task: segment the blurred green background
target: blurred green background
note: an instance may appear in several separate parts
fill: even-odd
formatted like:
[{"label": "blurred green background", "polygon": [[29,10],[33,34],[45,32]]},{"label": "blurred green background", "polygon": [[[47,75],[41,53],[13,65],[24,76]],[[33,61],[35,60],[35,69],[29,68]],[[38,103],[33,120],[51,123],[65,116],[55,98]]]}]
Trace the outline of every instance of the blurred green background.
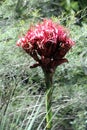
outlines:
[{"label": "blurred green background", "polygon": [[53,126],[52,130],[87,130],[87,0],[29,0],[0,0],[0,130],[45,130],[45,103],[44,99],[45,95],[45,90],[44,77],[41,68],[30,69],[30,65],[35,61],[21,49],[16,46],[16,41],[29,29],[30,25],[35,24],[40,21],[44,18],[51,18],[55,22],[59,22],[70,30],[70,34],[72,38],[76,44],[72,49],[67,55],[69,62],[58,67],[54,76],[54,83],[53,104],[52,108],[53,112]]}]

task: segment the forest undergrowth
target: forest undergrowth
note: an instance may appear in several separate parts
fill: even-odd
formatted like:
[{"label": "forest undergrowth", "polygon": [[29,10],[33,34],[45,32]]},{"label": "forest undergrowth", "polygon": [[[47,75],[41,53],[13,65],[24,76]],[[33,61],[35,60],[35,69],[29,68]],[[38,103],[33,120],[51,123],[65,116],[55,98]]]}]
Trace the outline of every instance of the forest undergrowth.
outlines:
[{"label": "forest undergrowth", "polygon": [[[4,15],[3,19],[0,16],[0,130],[46,130],[45,121],[45,112],[46,114],[45,107],[45,90],[44,77],[42,71],[39,67],[34,69],[30,69],[30,65],[34,62],[32,58],[28,55],[24,53],[24,51],[16,46],[16,42],[21,35],[29,28],[32,23],[36,24],[37,22],[42,20],[43,18],[37,9],[36,12],[33,12],[33,16],[28,18],[21,18],[17,18],[10,14],[9,18]],[[53,115],[53,126],[52,130],[87,130],[87,23],[86,19],[87,15],[87,8],[84,9],[76,13],[72,12],[68,15],[62,14],[58,16],[51,16],[54,22],[59,22],[64,25],[70,30],[70,34],[74,41],[75,41],[75,45],[70,52],[66,56],[69,62],[62,65],[58,67],[54,76],[54,82],[53,103],[52,107]],[[77,14],[81,14],[78,19]]]}]

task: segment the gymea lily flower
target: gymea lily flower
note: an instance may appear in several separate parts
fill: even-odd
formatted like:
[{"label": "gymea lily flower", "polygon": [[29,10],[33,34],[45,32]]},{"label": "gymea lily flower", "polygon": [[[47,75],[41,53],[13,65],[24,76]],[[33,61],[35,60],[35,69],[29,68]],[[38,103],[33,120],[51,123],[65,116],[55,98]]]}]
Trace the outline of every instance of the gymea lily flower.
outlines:
[{"label": "gymea lily flower", "polygon": [[48,72],[53,71],[54,71],[57,66],[63,63],[68,61],[68,60],[64,58],[64,57],[69,50],[74,44],[74,43],[69,37],[69,35],[66,29],[62,26],[56,23],[53,23],[53,21],[49,19],[50,20],[44,19],[42,23],[40,23],[35,26],[31,27],[25,35],[25,36],[19,39],[17,43],[17,45],[22,47],[26,52],[34,58],[37,62],[36,64],[32,65],[32,67],[35,67],[40,66]]},{"label": "gymea lily flower", "polygon": [[17,41],[17,45],[22,47],[22,48],[37,62],[30,67],[32,68],[36,67],[40,65],[45,75],[45,79],[47,90],[46,102],[47,114],[46,120],[47,122],[47,130],[49,129],[50,130],[52,122],[50,121],[52,117],[51,104],[52,86],[52,77],[58,65],[60,65],[65,62],[69,62],[68,61],[65,57],[66,54],[74,44],[74,43],[69,36],[69,34],[66,28],[65,28],[59,24],[58,23],[54,23],[51,19],[45,19],[40,23],[39,23],[35,26],[33,26],[28,30],[26,34]]}]

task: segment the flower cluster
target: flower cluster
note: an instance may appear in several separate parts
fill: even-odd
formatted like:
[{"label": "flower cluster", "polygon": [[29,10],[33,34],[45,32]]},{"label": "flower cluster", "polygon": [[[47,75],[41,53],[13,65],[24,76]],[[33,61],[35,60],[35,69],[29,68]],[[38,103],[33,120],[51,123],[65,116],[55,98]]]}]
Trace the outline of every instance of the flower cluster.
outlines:
[{"label": "flower cluster", "polygon": [[26,34],[17,41],[17,45],[22,47],[26,52],[34,58],[37,62],[33,65],[31,66],[34,67],[41,66],[42,68],[48,72],[49,71],[54,71],[58,65],[63,64],[61,63],[67,62],[67,58],[66,60],[64,57],[69,50],[74,44],[74,43],[69,37],[68,31],[62,26],[59,24],[55,23],[50,19],[44,19],[43,22],[40,23],[35,26],[31,27]]}]

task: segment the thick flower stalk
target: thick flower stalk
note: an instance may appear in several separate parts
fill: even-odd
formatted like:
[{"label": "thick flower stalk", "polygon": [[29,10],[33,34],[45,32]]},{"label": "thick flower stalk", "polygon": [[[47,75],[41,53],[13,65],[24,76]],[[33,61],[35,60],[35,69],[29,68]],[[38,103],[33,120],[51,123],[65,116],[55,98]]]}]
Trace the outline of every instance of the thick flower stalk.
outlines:
[{"label": "thick flower stalk", "polygon": [[70,37],[69,39],[69,34],[66,28],[65,28],[59,24],[55,23],[50,19],[45,19],[40,23],[39,23],[35,26],[33,26],[29,29],[25,35],[18,40],[17,45],[22,47],[25,51],[26,52],[37,62],[30,67],[33,68],[39,66],[41,66],[45,76],[46,90],[47,88],[46,99],[46,110],[47,114],[46,116],[47,130],[50,130],[52,126],[52,120],[51,122],[52,114],[51,106],[52,94],[53,87],[52,84],[52,80],[54,72],[58,65],[60,65],[65,62],[69,62],[68,61],[65,57],[66,54],[69,50],[74,44]]}]

